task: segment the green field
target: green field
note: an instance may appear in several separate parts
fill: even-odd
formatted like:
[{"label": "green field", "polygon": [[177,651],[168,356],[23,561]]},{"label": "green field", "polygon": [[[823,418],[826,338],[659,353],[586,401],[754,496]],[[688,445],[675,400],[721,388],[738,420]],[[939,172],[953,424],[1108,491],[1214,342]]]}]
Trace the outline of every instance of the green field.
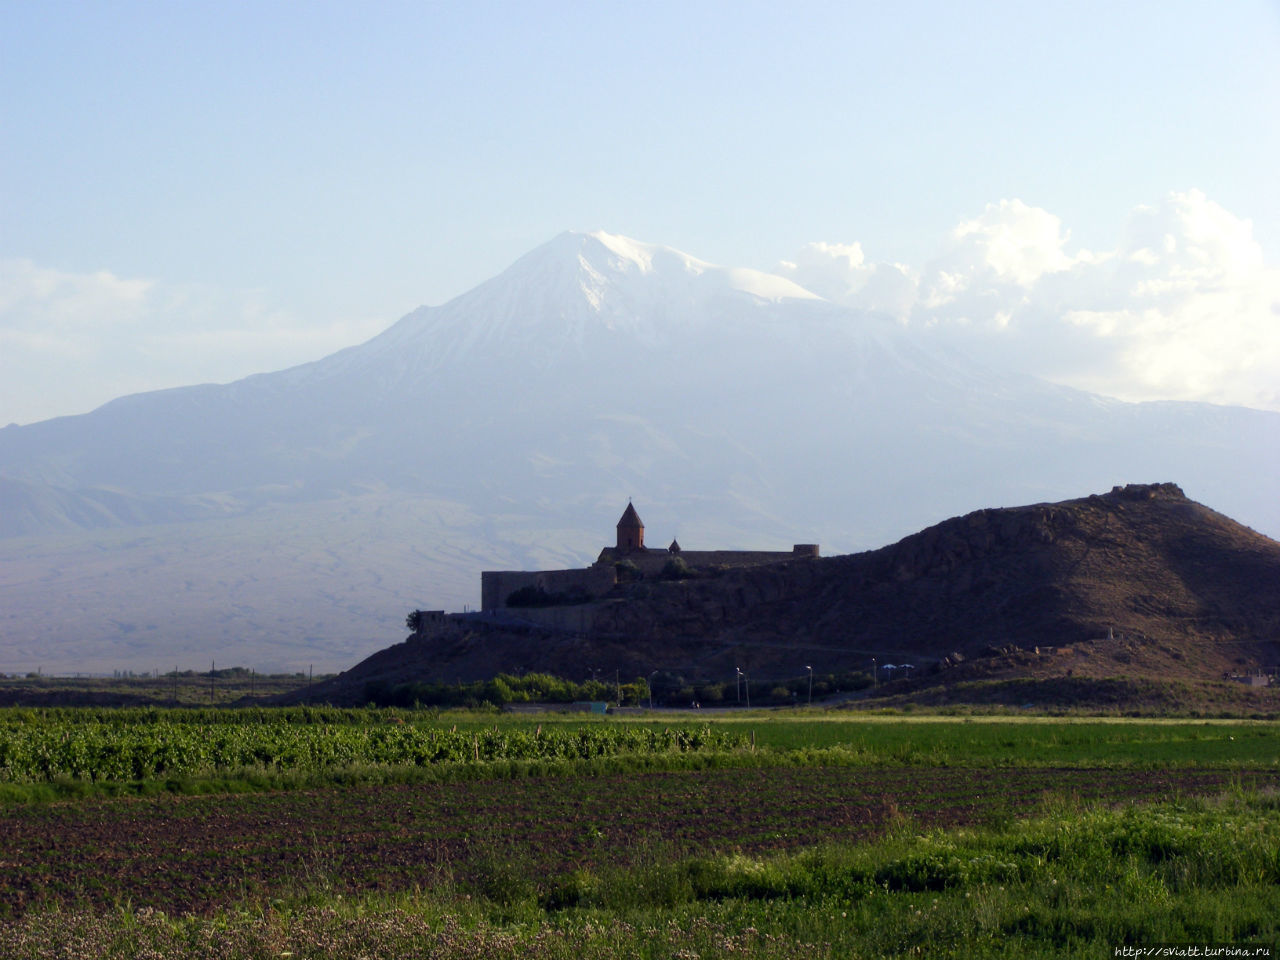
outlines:
[{"label": "green field", "polygon": [[292,708],[285,710],[0,710],[0,956],[422,957],[1103,957],[1118,946],[1181,943],[1277,947],[1280,922],[1280,724],[1258,721],[1087,720],[1083,718],[870,716],[817,712],[611,717]]},{"label": "green field", "polygon": [[201,777],[311,774],[322,778],[330,772],[350,781],[355,770],[380,771],[513,761],[566,761],[615,756],[643,756],[731,749],[741,738],[722,729],[625,725],[528,725],[452,727],[410,722],[384,712],[334,712],[300,709],[275,715],[259,710],[228,712],[195,721],[174,711],[76,715],[72,710],[0,721],[0,784],[61,783],[182,782]]},{"label": "green field", "polygon": [[[1280,759],[1280,725],[1270,722],[1202,720],[1197,721],[1101,720],[1080,718],[994,717],[887,716],[853,719],[838,716],[828,719],[778,718],[759,728],[759,743],[778,749],[840,747],[860,752],[876,762],[898,761],[937,764],[999,765],[1004,764],[1056,765],[1089,764],[1162,767],[1170,765],[1225,765],[1274,766]],[[750,719],[735,719],[729,726],[754,728]]]},{"label": "green field", "polygon": [[155,705],[194,707],[217,706],[289,693],[327,679],[326,674],[310,677],[306,674],[260,674],[242,666],[202,672],[187,670],[144,675],[130,674],[112,677],[46,676],[38,674],[0,676],[0,706],[42,706],[52,704],[85,707],[123,707]]}]

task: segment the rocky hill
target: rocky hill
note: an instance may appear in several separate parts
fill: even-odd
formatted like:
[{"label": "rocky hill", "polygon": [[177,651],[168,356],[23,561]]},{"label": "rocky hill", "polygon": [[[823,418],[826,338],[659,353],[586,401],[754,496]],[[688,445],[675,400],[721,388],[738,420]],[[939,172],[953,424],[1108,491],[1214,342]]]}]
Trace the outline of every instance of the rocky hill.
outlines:
[{"label": "rocky hill", "polygon": [[1274,671],[1280,663],[1280,544],[1188,498],[1177,485],[1167,484],[1117,486],[1110,493],[1057,503],[982,510],[946,521],[876,551],[722,572],[706,571],[691,580],[633,582],[580,612],[583,629],[562,632],[508,619],[458,618],[372,656],[315,693],[335,701],[358,699],[367,682],[473,679],[505,672],[546,671],[575,678],[593,671],[632,677],[658,670],[695,679],[732,679],[739,667],[760,681],[803,675],[807,667],[825,673],[911,663],[915,675],[904,684],[916,690],[993,678],[1148,678],[1219,683],[1232,674]]}]

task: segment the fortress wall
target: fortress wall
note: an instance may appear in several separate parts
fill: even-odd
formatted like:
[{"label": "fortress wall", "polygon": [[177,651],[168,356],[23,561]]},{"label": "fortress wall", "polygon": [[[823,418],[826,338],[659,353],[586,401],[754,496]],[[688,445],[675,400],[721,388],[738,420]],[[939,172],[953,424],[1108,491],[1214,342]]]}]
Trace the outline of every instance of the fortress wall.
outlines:
[{"label": "fortress wall", "polygon": [[546,571],[486,571],[481,573],[482,589],[482,610],[495,610],[505,608],[507,599],[512,592],[527,586],[538,587],[549,593],[569,593],[582,592],[592,596],[598,596],[610,590],[616,584],[613,567],[607,567]]},{"label": "fortress wall", "polygon": [[[625,554],[617,559],[633,562],[646,577],[659,575],[667,562],[677,557],[681,558],[689,567],[706,569],[712,567],[737,568],[779,563],[799,558],[819,556],[819,546],[811,544],[798,544],[790,551],[751,551],[717,550],[708,551],[684,550],[677,554],[672,554],[662,549],[653,549]],[[612,561],[607,561],[606,566],[612,566]]]},{"label": "fortress wall", "polygon": [[799,553],[795,551],[746,551],[714,550],[712,551],[683,551],[680,555],[690,567],[744,567],[778,563],[795,559],[799,556],[813,556],[813,553]]},{"label": "fortress wall", "polygon": [[782,562],[792,558],[791,552],[771,551],[744,551],[714,550],[712,551],[686,551],[681,554],[687,564],[694,567],[743,567]]},{"label": "fortress wall", "polygon": [[510,608],[510,616],[556,631],[575,633],[589,633],[593,628],[596,617],[603,604],[596,602],[552,607],[530,608]]}]

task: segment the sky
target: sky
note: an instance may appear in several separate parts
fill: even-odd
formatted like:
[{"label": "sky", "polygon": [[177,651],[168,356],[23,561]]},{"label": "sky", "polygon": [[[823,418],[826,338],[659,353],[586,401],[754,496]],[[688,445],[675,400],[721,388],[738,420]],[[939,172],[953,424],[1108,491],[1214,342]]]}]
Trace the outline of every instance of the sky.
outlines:
[{"label": "sky", "polygon": [[459,295],[566,229],[603,230],[678,248],[706,261],[780,272],[821,294],[918,329],[996,363],[1130,400],[1189,399],[1280,409],[1280,6],[1277,0],[1030,3],[601,2],[161,3],[0,0],[0,424],[81,413],[122,394],[198,382],[221,382],[310,360],[372,336],[412,309]]}]

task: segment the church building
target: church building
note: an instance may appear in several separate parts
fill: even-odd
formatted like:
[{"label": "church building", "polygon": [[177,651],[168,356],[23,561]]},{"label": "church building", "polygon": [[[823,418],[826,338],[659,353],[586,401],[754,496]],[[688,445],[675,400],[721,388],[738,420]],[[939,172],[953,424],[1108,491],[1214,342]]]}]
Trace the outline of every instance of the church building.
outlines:
[{"label": "church building", "polygon": [[674,537],[669,547],[652,550],[644,546],[645,526],[633,504],[629,501],[616,526],[616,545],[602,549],[595,563],[583,569],[540,571],[486,571],[482,573],[482,611],[495,611],[507,608],[509,598],[518,591],[535,590],[549,597],[564,597],[566,603],[580,603],[603,598],[618,585],[617,565],[626,563],[628,571],[644,578],[662,578],[665,566],[678,554],[686,569],[696,575],[712,575],[727,569],[783,562],[803,558],[815,558],[821,555],[817,544],[795,544],[791,551],[750,551],[730,550],[684,551]]}]

